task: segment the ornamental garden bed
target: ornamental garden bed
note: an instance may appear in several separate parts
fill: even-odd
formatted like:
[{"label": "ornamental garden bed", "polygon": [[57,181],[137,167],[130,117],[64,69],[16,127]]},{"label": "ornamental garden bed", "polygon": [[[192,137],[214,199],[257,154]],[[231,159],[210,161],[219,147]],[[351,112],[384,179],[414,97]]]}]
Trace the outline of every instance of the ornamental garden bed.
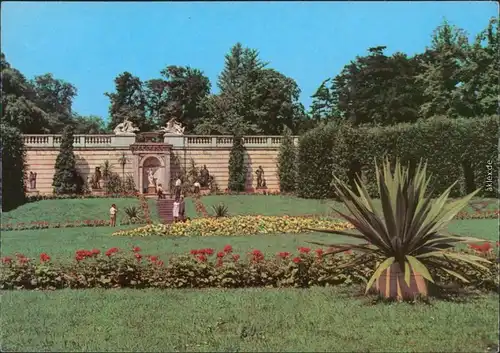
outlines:
[{"label": "ornamental garden bed", "polygon": [[[351,285],[364,285],[372,274],[378,258],[371,258],[362,264],[354,266],[348,266],[355,254],[349,252],[333,255],[329,255],[335,248],[317,248],[299,247],[295,253],[287,252],[278,252],[274,257],[266,257],[261,250],[255,249],[245,254],[234,253],[231,245],[227,245],[218,250],[212,248],[194,249],[188,254],[163,259],[158,255],[144,254],[138,246],[124,251],[116,247],[103,251],[99,249],[77,250],[74,255],[74,261],[62,263],[53,260],[49,254],[41,253],[38,261],[19,254],[2,258],[0,272],[0,290],[23,289],[31,290],[36,289],[50,290],[68,288],[74,289],[91,288],[212,288],[236,288],[259,287],[273,288]],[[498,291],[498,252],[491,243],[484,243],[465,251],[471,252],[491,260],[490,264],[486,272],[470,267],[466,272],[470,281],[466,287],[487,292]],[[445,286],[453,285],[464,286],[453,281],[447,273],[431,270],[435,282]],[[467,263],[462,263],[463,269],[468,267]]]}]

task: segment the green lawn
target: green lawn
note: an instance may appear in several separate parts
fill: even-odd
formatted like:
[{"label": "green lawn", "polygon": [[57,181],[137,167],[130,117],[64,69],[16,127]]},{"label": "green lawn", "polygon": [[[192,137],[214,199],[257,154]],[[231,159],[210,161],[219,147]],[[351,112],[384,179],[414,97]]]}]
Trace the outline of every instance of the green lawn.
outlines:
[{"label": "green lawn", "polygon": [[[332,215],[332,207],[342,210],[347,210],[341,203],[331,200],[302,199],[297,197],[289,196],[274,196],[252,195],[221,195],[217,196],[205,196],[201,198],[208,212],[212,213],[212,206],[223,202],[228,208],[229,215],[284,215],[297,216],[306,214],[327,215]],[[498,209],[498,201],[494,199],[477,199],[491,202],[486,209]],[[465,210],[472,212],[475,210],[469,206]],[[375,205],[380,206],[379,201],[375,199]]]},{"label": "green lawn", "polygon": [[487,352],[488,346],[498,341],[498,296],[486,296],[464,304],[445,302],[435,302],[430,305],[388,304],[370,305],[364,300],[356,299],[339,289],[315,288],[306,290],[290,289],[284,290],[262,289],[228,290],[80,290],[64,290],[53,292],[2,292],[2,317],[4,324],[1,331],[2,351],[76,351],[181,352],[251,352],[312,352]]},{"label": "green lawn", "polygon": [[[65,290],[50,292],[2,291],[1,351],[218,351],[227,352],[250,351],[288,351],[423,352],[487,352],[488,345],[498,341],[498,295],[488,295],[466,303],[434,302],[430,305],[387,304],[369,305],[364,300],[352,298],[352,292],[336,288],[312,288],[304,290],[243,289],[239,290]],[[338,242],[346,239],[325,234],[271,235],[176,238],[159,237],[131,238],[110,236],[113,231],[133,226],[116,227],[76,228],[2,232],[1,252],[3,256],[20,252],[31,257],[38,257],[41,252],[47,252],[55,261],[71,261],[77,249],[120,247],[125,249],[140,245],[143,254],[155,254],[166,260],[173,254],[185,253],[192,249],[209,247],[219,249],[230,243],[236,252],[241,254],[257,248],[271,256],[280,251],[295,251],[298,246],[307,246],[306,240]],[[138,202],[133,199],[48,200],[27,205],[3,215],[2,222],[56,221],[106,218],[108,205],[115,203],[121,208]],[[251,196],[209,196],[202,199],[210,212],[210,205],[224,201],[232,214],[324,214],[329,212],[330,201],[302,200],[291,197]],[[451,223],[449,231],[497,241],[498,220],[458,220]],[[187,208],[188,216],[194,216],[194,205],[188,199]],[[157,216],[152,206],[152,217]]]},{"label": "green lawn", "polygon": [[[76,250],[82,249],[118,247],[126,249],[136,246],[142,247],[144,253],[160,255],[166,259],[168,255],[188,252],[192,249],[209,247],[220,249],[227,244],[231,244],[237,252],[244,253],[252,249],[258,249],[270,254],[274,254],[279,251],[294,251],[299,246],[308,246],[306,241],[344,242],[351,240],[344,237],[318,233],[302,234],[264,235],[221,237],[185,237],[179,238],[157,237],[140,237],[136,238],[122,237],[112,237],[111,233],[116,230],[132,228],[134,226],[114,227],[92,227],[47,229],[34,231],[20,231],[2,232],[1,252],[5,255],[21,252],[27,256],[38,257],[41,252],[46,252],[54,258],[63,260],[72,258]],[[451,223],[449,230],[453,233],[470,236],[474,236],[494,241],[497,240],[498,228],[497,220],[458,220]]]},{"label": "green lawn", "polygon": [[[113,203],[116,204],[119,211],[118,220],[125,219],[124,208],[130,206],[135,206],[140,208],[140,204],[137,198],[96,198],[92,199],[75,199],[53,200],[44,200],[36,202],[28,203],[14,210],[2,213],[2,223],[16,223],[21,222],[28,223],[34,221],[63,222],[69,221],[98,220],[108,219],[109,215],[109,209]],[[155,221],[159,221],[156,205],[156,199],[148,199],[151,218]],[[186,211],[188,216],[192,217],[196,216],[195,209],[191,200],[187,198],[186,203]]]}]

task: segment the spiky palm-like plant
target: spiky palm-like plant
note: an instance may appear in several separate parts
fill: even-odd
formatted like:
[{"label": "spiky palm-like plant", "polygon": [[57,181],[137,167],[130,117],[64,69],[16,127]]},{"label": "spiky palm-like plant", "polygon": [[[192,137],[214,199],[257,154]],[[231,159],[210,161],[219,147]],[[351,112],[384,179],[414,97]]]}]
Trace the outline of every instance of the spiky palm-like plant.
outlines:
[{"label": "spiky palm-like plant", "polygon": [[[351,213],[350,215],[334,210],[355,227],[355,232],[315,229],[315,231],[337,234],[365,241],[366,243],[357,245],[347,244],[333,245],[337,248],[329,253],[353,250],[360,253],[348,266],[359,264],[374,255],[381,260],[367,284],[366,293],[371,289],[375,281],[394,268],[404,277],[404,283],[396,279],[399,294],[402,284],[409,286],[415,275],[433,283],[434,281],[429,271],[430,267],[438,268],[464,282],[469,282],[463,273],[456,272],[457,262],[486,270],[482,263],[489,263],[485,259],[477,256],[450,251],[460,243],[469,243],[481,241],[480,239],[449,235],[444,230],[457,213],[465,207],[478,190],[458,200],[447,202],[450,191],[456,182],[434,200],[426,193],[430,180],[426,173],[427,165],[420,162],[413,175],[409,176],[409,168],[403,168],[398,160],[396,162],[394,174],[391,174],[391,163],[386,158],[380,171],[375,161],[378,188],[382,209],[375,208],[364,184],[359,179],[355,183],[359,196],[343,182],[334,176],[334,186],[340,199]],[[319,245],[332,245],[312,242]],[[427,289],[425,284],[425,294]]]}]

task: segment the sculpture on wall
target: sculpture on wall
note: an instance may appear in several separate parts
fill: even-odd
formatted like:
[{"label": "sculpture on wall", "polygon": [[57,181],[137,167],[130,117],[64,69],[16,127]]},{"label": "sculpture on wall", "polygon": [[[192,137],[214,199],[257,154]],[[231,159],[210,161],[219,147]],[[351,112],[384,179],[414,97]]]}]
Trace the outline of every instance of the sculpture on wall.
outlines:
[{"label": "sculpture on wall", "polygon": [[176,121],[174,117],[167,122],[166,126],[161,128],[161,131],[165,134],[183,135],[184,133],[185,127],[182,126],[182,124]]},{"label": "sculpture on wall", "polygon": [[93,176],[91,180],[91,183],[92,189],[101,189],[101,185],[100,182],[102,178],[102,173],[101,175],[100,167],[95,167],[95,171]]},{"label": "sculpture on wall", "polygon": [[266,182],[264,176],[264,171],[262,167],[263,166],[259,166],[256,172],[257,178],[257,188],[265,188],[266,186]]},{"label": "sculpture on wall", "polygon": [[30,171],[29,178],[30,188],[31,190],[35,190],[36,188],[36,183],[37,173],[32,171]]},{"label": "sculpture on wall", "polygon": [[117,135],[128,135],[135,134],[136,131],[140,130],[136,127],[134,127],[132,122],[126,118],[125,118],[123,122],[118,124],[113,131]]},{"label": "sculpture on wall", "polygon": [[200,183],[201,187],[205,188],[209,186],[210,179],[210,175],[208,170],[207,169],[205,164],[200,172]]},{"label": "sculpture on wall", "polygon": [[150,168],[147,170],[148,178],[148,183],[149,181],[148,187],[155,187],[155,183],[154,172],[152,168]]}]

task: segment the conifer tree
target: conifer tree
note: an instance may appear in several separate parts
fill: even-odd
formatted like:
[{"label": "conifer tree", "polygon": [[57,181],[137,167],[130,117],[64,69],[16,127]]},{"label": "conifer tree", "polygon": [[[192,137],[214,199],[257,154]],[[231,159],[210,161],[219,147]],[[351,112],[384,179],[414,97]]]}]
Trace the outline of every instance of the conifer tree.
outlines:
[{"label": "conifer tree", "polygon": [[233,138],[233,144],[230,152],[229,163],[228,170],[229,168],[229,177],[228,186],[229,190],[236,192],[242,192],[245,190],[245,186],[247,170],[244,159],[245,155],[245,148],[243,144],[243,137],[239,134],[235,134]]},{"label": "conifer tree", "polygon": [[79,176],[76,169],[76,162],[73,147],[74,129],[72,125],[69,125],[64,128],[60,148],[60,152],[56,159],[55,168],[55,173],[53,179],[54,194],[74,194],[79,192],[80,185]]}]

